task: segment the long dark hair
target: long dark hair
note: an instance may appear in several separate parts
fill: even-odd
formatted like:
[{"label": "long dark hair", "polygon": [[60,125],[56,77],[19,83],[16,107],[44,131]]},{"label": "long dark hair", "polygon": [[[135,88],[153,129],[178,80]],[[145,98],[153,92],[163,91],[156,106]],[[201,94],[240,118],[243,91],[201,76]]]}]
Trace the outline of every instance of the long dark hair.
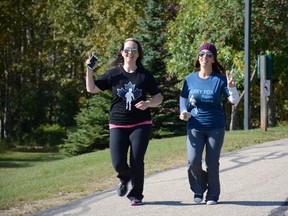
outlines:
[{"label": "long dark hair", "polygon": [[[221,71],[224,75],[226,72],[226,71],[224,67],[219,63],[216,56],[214,56],[214,59],[215,61],[212,65],[213,72],[221,73]],[[197,55],[197,59],[194,61],[194,65],[197,69],[200,68],[199,55]]]},{"label": "long dark hair", "polygon": [[136,61],[136,64],[138,68],[144,68],[143,63],[142,65],[143,54],[143,50],[141,45],[140,42],[133,38],[128,38],[121,44],[120,48],[117,53],[117,57],[112,61],[111,61],[110,65],[113,67],[117,67],[124,64],[124,60],[122,54],[121,56],[121,52],[124,48],[125,43],[128,41],[132,41],[136,43],[138,47],[138,53],[139,55]]}]

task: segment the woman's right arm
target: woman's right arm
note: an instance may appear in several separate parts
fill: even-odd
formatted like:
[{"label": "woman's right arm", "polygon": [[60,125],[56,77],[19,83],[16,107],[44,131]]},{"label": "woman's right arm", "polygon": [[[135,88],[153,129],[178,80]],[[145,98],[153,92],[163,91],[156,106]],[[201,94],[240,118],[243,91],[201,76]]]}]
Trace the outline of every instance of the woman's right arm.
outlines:
[{"label": "woman's right arm", "polygon": [[179,100],[180,106],[180,113],[179,117],[181,120],[188,121],[188,120],[191,116],[191,114],[187,111],[188,99],[180,96],[180,102]]},{"label": "woman's right arm", "polygon": [[93,75],[93,70],[87,68],[86,75],[86,88],[87,92],[92,93],[98,93],[102,91],[95,85],[95,83]]}]

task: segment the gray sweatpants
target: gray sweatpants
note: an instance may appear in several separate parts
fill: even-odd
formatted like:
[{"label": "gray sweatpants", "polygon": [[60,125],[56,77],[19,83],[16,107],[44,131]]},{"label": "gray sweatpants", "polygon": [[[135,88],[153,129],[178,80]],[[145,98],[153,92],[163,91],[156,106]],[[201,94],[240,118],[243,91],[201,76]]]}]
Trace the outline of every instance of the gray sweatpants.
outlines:
[{"label": "gray sweatpants", "polygon": [[[224,141],[225,129],[218,129],[207,131],[198,131],[194,129],[187,129],[187,144],[188,166],[189,164],[188,172],[188,176],[191,190],[195,193],[199,194],[203,194],[207,189],[206,201],[211,200],[218,201],[220,193],[219,167],[219,160],[222,146]],[[205,156],[206,170],[203,170],[202,165],[202,160],[203,150],[206,145],[206,154]]]}]

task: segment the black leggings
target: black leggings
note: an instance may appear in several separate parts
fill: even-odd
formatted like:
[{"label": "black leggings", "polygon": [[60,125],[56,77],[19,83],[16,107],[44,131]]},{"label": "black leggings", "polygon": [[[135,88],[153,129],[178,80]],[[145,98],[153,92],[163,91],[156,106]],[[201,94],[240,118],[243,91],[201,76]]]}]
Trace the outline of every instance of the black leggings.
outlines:
[{"label": "black leggings", "polygon": [[[150,136],[152,128],[152,125],[141,125],[131,128],[116,128],[110,129],[110,151],[112,162],[114,168],[118,174],[117,176],[122,183],[128,183],[131,179],[132,188],[127,197],[131,200],[135,198],[141,200],[143,199],[144,175],[144,158],[149,141]],[[130,146],[130,167],[127,161],[128,151]]]}]

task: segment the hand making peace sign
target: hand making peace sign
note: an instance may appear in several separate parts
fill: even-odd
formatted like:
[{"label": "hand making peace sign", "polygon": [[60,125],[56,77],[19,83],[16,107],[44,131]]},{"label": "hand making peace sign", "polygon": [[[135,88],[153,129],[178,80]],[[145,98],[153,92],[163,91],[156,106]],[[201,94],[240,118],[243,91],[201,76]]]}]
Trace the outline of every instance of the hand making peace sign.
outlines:
[{"label": "hand making peace sign", "polygon": [[[227,85],[229,87],[235,87],[235,83],[232,76],[233,75],[229,75],[229,71],[228,70],[226,71]],[[231,74],[232,74],[233,70],[232,68]]]}]

